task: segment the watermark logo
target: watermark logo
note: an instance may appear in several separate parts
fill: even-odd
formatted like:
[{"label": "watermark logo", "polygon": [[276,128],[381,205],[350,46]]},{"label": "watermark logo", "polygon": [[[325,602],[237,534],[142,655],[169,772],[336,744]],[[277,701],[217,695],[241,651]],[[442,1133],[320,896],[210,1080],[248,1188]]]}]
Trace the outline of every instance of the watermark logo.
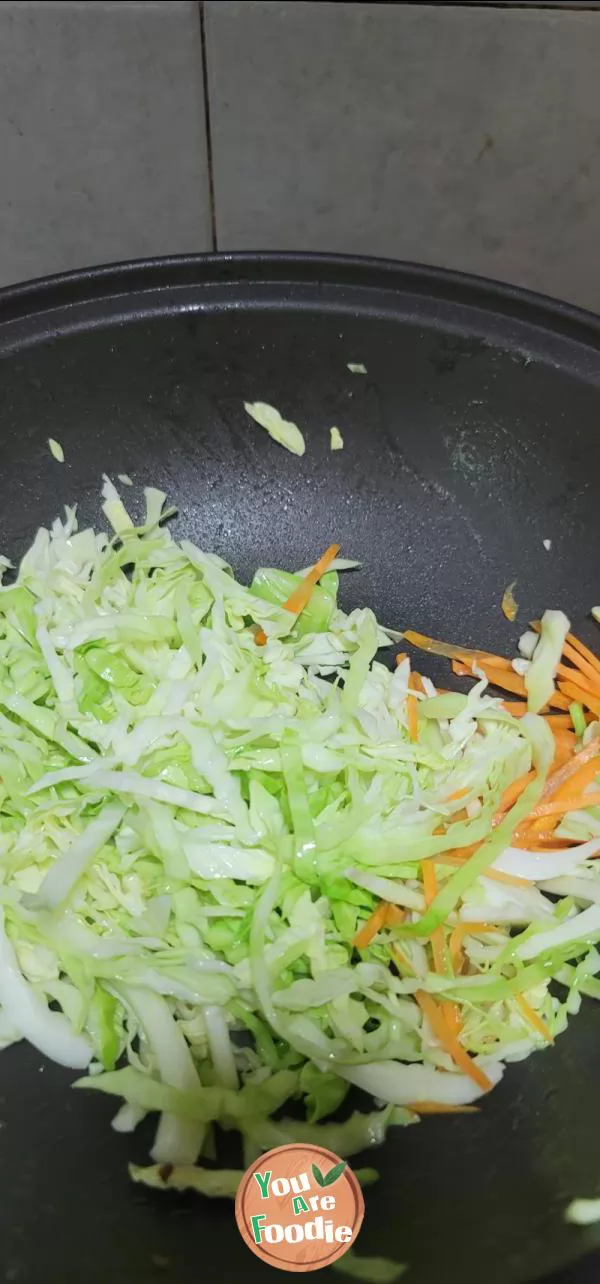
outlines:
[{"label": "watermark logo", "polygon": [[307,1272],[331,1265],[354,1244],[364,1216],[364,1200],[359,1183],[345,1161],[323,1147],[298,1144],[279,1146],[261,1156],[247,1171],[237,1191],[235,1210],[238,1227],[248,1247],[262,1260],[279,1269],[297,1272]]}]

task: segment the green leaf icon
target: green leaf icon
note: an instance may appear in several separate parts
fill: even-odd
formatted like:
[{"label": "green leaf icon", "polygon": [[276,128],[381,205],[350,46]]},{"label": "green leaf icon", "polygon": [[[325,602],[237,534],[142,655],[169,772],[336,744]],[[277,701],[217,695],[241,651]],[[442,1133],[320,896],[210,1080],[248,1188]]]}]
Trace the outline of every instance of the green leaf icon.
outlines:
[{"label": "green leaf icon", "polygon": [[324,1187],[327,1183],[325,1179],[318,1166],[314,1162],[312,1165],[312,1172],[315,1179],[317,1183],[320,1187]]},{"label": "green leaf icon", "polygon": [[322,1184],[325,1186],[329,1186],[335,1183],[347,1167],[346,1161],[341,1161],[341,1162],[333,1166],[325,1176]]}]

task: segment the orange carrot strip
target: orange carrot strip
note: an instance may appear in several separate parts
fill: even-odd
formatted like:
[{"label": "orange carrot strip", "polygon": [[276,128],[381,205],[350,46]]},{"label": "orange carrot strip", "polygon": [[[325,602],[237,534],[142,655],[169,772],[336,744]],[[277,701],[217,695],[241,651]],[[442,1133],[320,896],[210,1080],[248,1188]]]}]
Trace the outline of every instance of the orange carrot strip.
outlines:
[{"label": "orange carrot strip", "polygon": [[392,904],[388,904],[386,909],[385,924],[386,927],[394,927],[399,925],[404,922],[407,912],[406,910]]},{"label": "orange carrot strip", "polygon": [[[584,790],[595,781],[596,777],[600,774],[600,753],[596,756],[580,765],[553,795],[556,799],[568,796],[574,792]],[[570,766],[574,758],[571,758]],[[598,747],[600,750],[600,742]]]},{"label": "orange carrot strip", "polygon": [[576,750],[578,743],[578,738],[574,731],[560,727],[553,727],[552,730],[556,744],[565,747],[569,747],[572,751],[571,757]]},{"label": "orange carrot strip", "polygon": [[353,945],[358,949],[365,949],[383,926],[386,921],[388,907],[387,902],[381,901],[371,915],[356,934],[353,940]]},{"label": "orange carrot strip", "polygon": [[587,746],[574,755],[570,762],[557,771],[551,773],[546,782],[542,796],[542,800],[556,795],[566,782],[571,782],[573,778],[576,778],[582,767],[589,762],[600,757],[600,738],[595,738]]},{"label": "orange carrot strip", "polygon": [[536,777],[536,771],[531,771],[514,780],[504,791],[501,797],[498,809],[494,818],[501,819],[506,812],[514,805],[530,782]]},{"label": "orange carrot strip", "polygon": [[557,667],[557,675],[562,678],[568,681],[574,681],[581,689],[586,691],[594,697],[600,698],[600,675],[591,678],[580,670],[576,669],[570,665],[560,663]]},{"label": "orange carrot strip", "polygon": [[487,661],[501,668],[511,668],[511,660],[486,652],[475,649],[462,647],[437,641],[429,636],[410,630],[405,630],[402,637],[411,644],[425,651],[452,659],[461,660],[467,663],[474,661]]},{"label": "orange carrot strip", "polygon": [[[574,669],[562,664],[558,666],[557,673],[570,681],[574,680],[577,685],[583,689],[593,690],[593,694],[600,696],[600,659],[573,634],[569,632],[563,647],[563,657],[571,661]],[[532,621],[530,627],[538,634],[541,630],[540,621]]]},{"label": "orange carrot strip", "polygon": [[[437,974],[442,975],[446,972],[446,946],[443,926],[439,924],[433,931],[430,938],[431,942],[434,968]],[[438,893],[438,882],[435,870],[435,865],[432,858],[421,862],[423,884],[426,907],[430,906]],[[463,1028],[458,1005],[453,1002],[443,1002],[441,1008],[451,1033],[456,1037]]]},{"label": "orange carrot strip", "polygon": [[[483,672],[491,685],[520,696],[525,699],[527,694],[523,678],[512,669],[499,668],[481,660],[478,666]],[[581,700],[580,695],[568,697],[567,693],[563,693],[562,689],[554,693],[547,704],[551,707],[567,710],[573,699]],[[453,663],[453,670],[460,676],[474,676],[463,667]]]},{"label": "orange carrot strip", "polygon": [[441,1046],[451,1057],[459,1068],[466,1074],[485,1092],[490,1091],[493,1086],[487,1075],[472,1059],[449,1028],[443,1013],[433,997],[427,991],[419,990],[415,994],[415,998],[428,1021],[435,1038]]},{"label": "orange carrot strip", "polygon": [[396,655],[395,660],[396,665],[399,666],[402,662],[408,658],[407,653],[405,652],[401,652]]},{"label": "orange carrot strip", "polygon": [[[600,662],[593,656],[593,663],[588,660],[584,654],[580,653],[570,640],[570,634],[563,648],[563,656],[568,659],[584,674],[600,683]],[[582,649],[586,651],[587,647]]]},{"label": "orange carrot strip", "polygon": [[450,1001],[444,1001],[441,1005],[442,1010],[450,1032],[456,1037],[460,1036],[463,1027],[463,1023],[460,1014],[460,1009],[457,1003]]},{"label": "orange carrot strip", "polygon": [[510,668],[506,669],[497,667],[483,661],[479,666],[491,684],[509,692],[525,697],[527,695],[525,686],[522,677]]},{"label": "orange carrot strip", "polygon": [[573,755],[573,746],[560,741],[556,743],[555,753],[552,765],[557,769],[561,767],[571,760]]},{"label": "orange carrot strip", "polygon": [[505,616],[510,622],[514,622],[517,616],[518,610],[518,605],[515,599],[513,590],[516,586],[516,580],[506,588],[502,598],[501,608]]},{"label": "orange carrot strip", "polygon": [[600,790],[586,794],[575,795],[561,799],[555,799],[538,805],[530,814],[530,819],[536,819],[549,816],[559,816],[569,811],[583,809],[587,807],[600,806]]},{"label": "orange carrot strip", "polygon": [[552,1044],[554,1040],[547,1025],[538,1014],[530,1005],[523,994],[516,994],[516,999],[517,1003],[520,1008],[522,1013],[526,1020],[548,1043]]},{"label": "orange carrot strip", "polygon": [[469,787],[464,787],[453,792],[446,800],[447,803],[458,800],[467,795],[472,791]]},{"label": "orange carrot strip", "polygon": [[[587,788],[600,772],[600,741],[595,741],[578,754],[571,754],[568,759],[558,771],[554,772],[548,781],[542,797],[542,803],[549,798],[569,800],[573,795]],[[560,820],[560,813],[556,813],[553,823],[546,820],[533,821],[530,832],[554,829]],[[590,755],[590,747],[594,752]]]},{"label": "orange carrot strip", "polygon": [[596,673],[600,674],[600,659],[584,644],[573,634],[569,633],[565,641],[577,652],[579,656],[585,659],[590,667],[593,668]]},{"label": "orange carrot strip", "polygon": [[283,608],[297,615],[305,608],[309,601],[315,586],[320,578],[327,570],[332,561],[336,558],[340,550],[340,544],[331,544],[307,574],[300,585],[294,590],[290,596],[283,604]]},{"label": "orange carrot strip", "polygon": [[461,1105],[452,1105],[433,1102],[422,1101],[409,1104],[406,1108],[411,1111],[423,1115],[456,1114],[470,1114],[479,1112],[479,1108],[475,1106]]},{"label": "orange carrot strip", "polygon": [[576,701],[582,704],[600,718],[600,696],[591,695],[588,691],[570,681],[560,680],[558,684],[559,690],[562,693],[572,701]]},{"label": "orange carrot strip", "polygon": [[[548,714],[542,714],[547,724],[553,729],[564,727],[566,730],[572,726],[572,721],[569,713],[564,713]],[[528,711],[527,704],[523,701],[503,701],[502,706],[505,711],[518,718],[524,716]]]},{"label": "orange carrot strip", "polygon": [[452,672],[457,676],[463,677],[464,676],[473,677],[473,670],[471,665],[463,660],[452,659],[451,664]]},{"label": "orange carrot strip", "polygon": [[259,628],[255,635],[255,641],[256,645],[261,646],[265,646],[268,640],[267,635],[262,628]]},{"label": "orange carrot strip", "polygon": [[[433,860],[428,859],[421,862],[421,868],[426,908],[430,906],[438,893],[438,883]],[[444,931],[441,923],[432,933],[430,937],[435,971],[439,974],[443,974],[446,970],[446,956]]]},{"label": "orange carrot strip", "polygon": [[415,689],[415,675],[411,673],[409,680],[409,693],[406,700],[408,727],[409,737],[412,742],[416,742],[418,738],[418,703],[415,695],[410,693]]},{"label": "orange carrot strip", "polygon": [[[557,838],[555,833],[547,828],[542,831],[536,829],[536,824],[548,826],[551,822],[547,819],[537,822],[529,827],[516,830],[511,841],[511,846],[526,850],[542,852],[567,850],[577,845],[574,840]],[[559,817],[554,818],[558,823]]]}]

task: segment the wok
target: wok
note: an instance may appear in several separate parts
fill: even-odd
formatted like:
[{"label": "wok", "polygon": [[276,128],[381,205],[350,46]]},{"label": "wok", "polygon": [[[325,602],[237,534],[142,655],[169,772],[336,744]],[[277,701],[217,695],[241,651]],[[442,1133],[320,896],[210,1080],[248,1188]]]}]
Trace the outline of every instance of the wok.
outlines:
[{"label": "wok", "polygon": [[[180,506],[175,531],[226,557],[243,577],[260,564],[304,565],[335,538],[364,568],[343,580],[342,605],[370,604],[384,623],[488,648],[511,648],[525,622],[550,606],[563,606],[589,642],[595,627],[584,618],[600,596],[598,482],[600,471],[600,321],[592,315],[512,288],[429,268],[328,257],[255,255],[181,258],[92,270],[0,292],[1,548],[16,557],[65,502],[77,499],[82,519],[100,521],[100,474],[128,472],[136,483],[160,485]],[[375,1157],[382,1181],[369,1192],[360,1252],[387,1254],[410,1264],[413,1283],[518,1284],[560,1271],[563,1284],[597,1279],[600,1259],[575,1260],[600,1245],[600,1227],[579,1230],[565,1225],[563,1211],[571,1196],[600,1193],[600,1008],[589,1001],[556,1046],[508,1069],[503,1082],[474,1117],[430,1118],[395,1135]],[[129,1185],[125,1161],[147,1157],[147,1136],[119,1137],[108,1128],[115,1105],[94,1095],[70,1092],[69,1075],[20,1045],[0,1055],[0,1256],[4,1280],[24,1284],[189,1284],[273,1278],[236,1233],[231,1205],[145,1191]],[[243,400],[268,400],[304,428],[308,450],[301,460],[278,447],[244,413]],[[520,621],[509,626],[499,609],[503,589],[516,578]],[[67,463],[58,466],[46,446],[50,435],[62,443]],[[329,427],[343,430],[345,450],[330,454]],[[364,362],[366,375],[350,374],[348,362]]]}]

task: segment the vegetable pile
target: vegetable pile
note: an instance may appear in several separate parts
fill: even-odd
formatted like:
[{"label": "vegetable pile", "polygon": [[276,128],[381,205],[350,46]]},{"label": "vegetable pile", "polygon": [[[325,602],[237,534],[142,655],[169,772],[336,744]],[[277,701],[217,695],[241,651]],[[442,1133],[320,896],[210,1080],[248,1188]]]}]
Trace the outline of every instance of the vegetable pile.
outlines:
[{"label": "vegetable pile", "polygon": [[[600,997],[600,876],[600,661],[575,638],[561,612],[549,612],[523,639],[517,661],[440,643],[408,631],[402,644],[448,656],[456,673],[476,679],[468,694],[441,692],[401,652],[393,672],[376,657],[392,640],[368,608],[346,614],[337,606],[338,572],[350,567],[334,544],[307,574],[261,568],[248,588],[238,583],[226,563],[165,530],[164,493],[147,489],[145,522],[135,527],[113,485],[106,479],[104,508],[113,536],[78,529],[74,510],[37,535],[12,585],[0,588],[0,1037],[3,1047],[22,1037],[62,1065],[87,1072],[75,1085],[112,1095],[120,1103],[112,1126],[130,1132],[148,1112],[159,1116],[152,1156],[157,1168],[135,1169],[136,1181],[190,1183],[207,1194],[234,1193],[237,1173],[188,1166],[215,1156],[216,1126],[242,1135],[245,1165],[261,1151],[291,1140],[313,1140],[345,1158],[385,1138],[387,1130],[427,1113],[469,1109],[499,1081],[507,1064],[553,1042],[587,994]],[[365,1090],[379,1103],[362,1112],[343,1106],[351,1085]]]}]

